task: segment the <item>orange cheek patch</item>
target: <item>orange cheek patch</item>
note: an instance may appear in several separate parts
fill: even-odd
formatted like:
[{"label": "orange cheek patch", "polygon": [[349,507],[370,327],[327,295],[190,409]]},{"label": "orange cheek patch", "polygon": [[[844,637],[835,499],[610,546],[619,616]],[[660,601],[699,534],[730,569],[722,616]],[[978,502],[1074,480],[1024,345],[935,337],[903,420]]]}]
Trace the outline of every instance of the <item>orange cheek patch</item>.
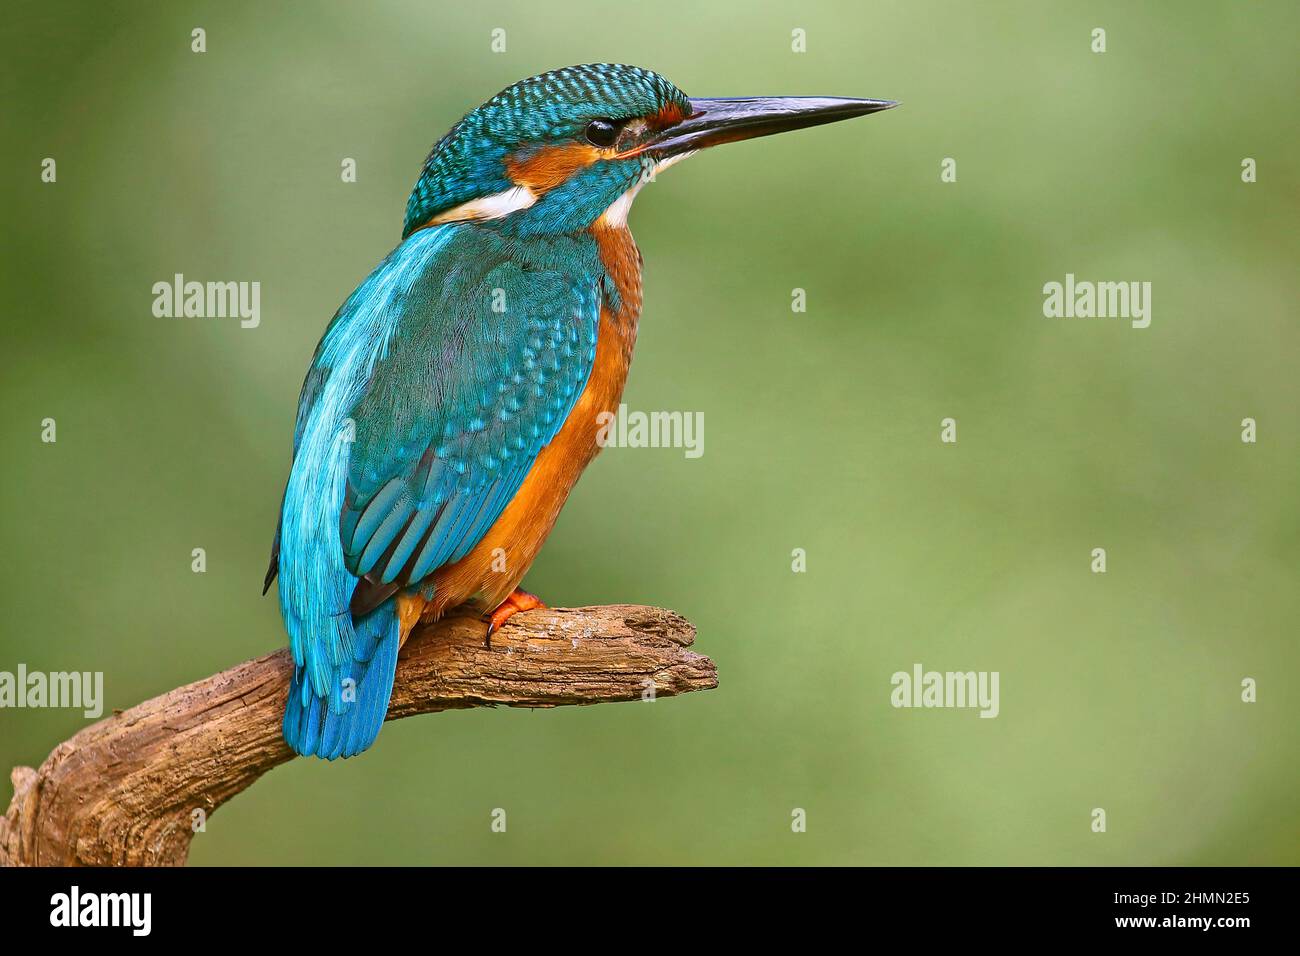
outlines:
[{"label": "orange cheek patch", "polygon": [[508,176],[517,185],[526,187],[539,195],[567,181],[574,173],[595,163],[601,156],[601,151],[595,147],[580,143],[561,146],[545,147],[530,152],[525,156],[516,155],[507,159],[505,164]]}]

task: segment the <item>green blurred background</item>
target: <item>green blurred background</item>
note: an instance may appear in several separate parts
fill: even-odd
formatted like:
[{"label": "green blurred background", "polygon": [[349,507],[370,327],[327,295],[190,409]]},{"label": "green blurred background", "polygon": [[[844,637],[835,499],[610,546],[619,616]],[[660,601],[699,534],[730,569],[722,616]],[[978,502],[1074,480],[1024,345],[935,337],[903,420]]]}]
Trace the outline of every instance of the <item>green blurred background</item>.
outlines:
[{"label": "green blurred background", "polygon": [[[831,94],[901,99],[894,113],[716,150],[675,168],[642,193],[631,222],[646,260],[646,307],[626,400],[632,408],[703,411],[706,452],[610,449],[586,473],[525,584],[556,606],[630,601],[672,607],[699,625],[698,649],[719,663],[719,690],[655,702],[552,711],[480,710],[397,721],[364,757],[334,764],[294,760],[221,809],[193,844],[192,863],[1300,864],[1298,421],[1296,4],[786,3],[703,4],[20,4],[5,29],[3,422],[6,494],[0,668],[104,670],[108,707],[122,708],[283,644],[275,598],[258,596],[287,465],[294,406],[309,355],[335,307],[398,239],[407,194],[429,145],[463,113],[517,78],[569,63],[609,60],[655,68],[692,95]],[[889,676],[917,662],[938,670],[1000,670],[1001,716],[891,708]],[[1070,272],[1083,279],[1152,281],[1153,324],[1043,318],[1041,286]],[[179,271],[190,279],[262,282],[262,326],[244,331],[234,319],[154,319],[151,286]],[[74,711],[0,711],[0,767],[35,763],[86,722]],[[958,420],[958,444],[939,443],[940,419]],[[1091,548],[1108,549],[1108,573],[1089,572]],[[1259,681],[1258,703],[1240,702],[1241,678]],[[1258,184],[1241,183],[1242,157],[1258,160]],[[1258,444],[1240,442],[1245,416],[1259,420]],[[57,158],[58,184],[39,182],[45,156]],[[1091,808],[1106,808],[1108,833],[1090,832]],[[39,441],[44,417],[58,420],[57,445]],[[942,158],[957,159],[958,182],[940,183]],[[494,807],[508,810],[508,833],[489,831]],[[189,51],[193,27],[207,29],[207,53]],[[340,182],[342,158],[357,159],[358,182]],[[207,549],[208,572],[191,573],[192,548]],[[791,549],[807,549],[807,573],[791,573]],[[807,30],[807,53],[790,52],[791,29]],[[791,833],[793,807],[807,810],[808,832]],[[1107,29],[1108,53],[1089,50],[1096,26]],[[794,287],[807,289],[807,313],[791,313]],[[507,53],[489,51],[495,27],[507,30]]]}]

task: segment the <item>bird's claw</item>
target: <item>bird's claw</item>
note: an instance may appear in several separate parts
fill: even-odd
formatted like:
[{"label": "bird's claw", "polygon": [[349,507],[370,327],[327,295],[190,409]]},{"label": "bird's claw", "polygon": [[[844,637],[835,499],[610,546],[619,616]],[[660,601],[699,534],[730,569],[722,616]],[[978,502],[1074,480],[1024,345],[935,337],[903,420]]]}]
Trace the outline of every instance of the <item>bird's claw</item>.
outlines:
[{"label": "bird's claw", "polygon": [[505,600],[502,604],[487,616],[488,625],[485,637],[485,649],[491,649],[491,636],[507,621],[517,613],[525,611],[547,607],[537,596],[529,592],[516,588]]}]

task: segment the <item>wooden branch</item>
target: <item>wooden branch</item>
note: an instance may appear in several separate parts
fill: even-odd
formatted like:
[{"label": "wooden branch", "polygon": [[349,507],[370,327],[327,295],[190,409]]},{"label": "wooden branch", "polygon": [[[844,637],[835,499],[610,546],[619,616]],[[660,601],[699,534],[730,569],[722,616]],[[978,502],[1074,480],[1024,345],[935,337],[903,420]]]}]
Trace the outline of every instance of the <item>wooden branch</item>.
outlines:
[{"label": "wooden branch", "polygon": [[[295,757],[279,733],[291,670],[289,651],[281,650],[172,691],[89,726],[56,747],[38,771],[24,766],[13,769],[14,798],[0,824],[0,865],[182,865],[187,857],[195,809],[207,815],[274,767]],[[400,655],[388,719],[474,706],[546,707],[641,699],[651,685],[659,698],[718,686],[714,662],[689,650],[695,627],[671,611],[637,605],[536,610],[514,616],[484,648],[484,624],[468,611],[415,631]]]}]

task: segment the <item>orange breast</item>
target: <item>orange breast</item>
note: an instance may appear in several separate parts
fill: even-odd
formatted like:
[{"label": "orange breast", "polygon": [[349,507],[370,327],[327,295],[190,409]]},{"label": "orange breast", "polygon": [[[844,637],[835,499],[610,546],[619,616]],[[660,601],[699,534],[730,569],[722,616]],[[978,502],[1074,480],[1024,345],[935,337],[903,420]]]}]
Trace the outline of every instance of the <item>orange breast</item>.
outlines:
[{"label": "orange breast", "polygon": [[439,617],[447,610],[479,594],[488,609],[495,608],[515,589],[535,559],[578,478],[598,452],[599,414],[617,411],[627,377],[642,301],[640,255],[627,227],[593,229],[604,266],[620,292],[621,308],[616,312],[601,308],[595,361],[586,386],[556,437],[541,451],[517,493],[479,543],[463,559],[434,572],[435,598],[423,611],[423,620]]}]

